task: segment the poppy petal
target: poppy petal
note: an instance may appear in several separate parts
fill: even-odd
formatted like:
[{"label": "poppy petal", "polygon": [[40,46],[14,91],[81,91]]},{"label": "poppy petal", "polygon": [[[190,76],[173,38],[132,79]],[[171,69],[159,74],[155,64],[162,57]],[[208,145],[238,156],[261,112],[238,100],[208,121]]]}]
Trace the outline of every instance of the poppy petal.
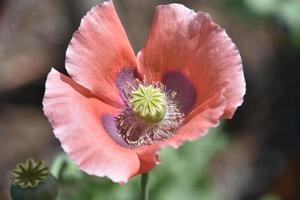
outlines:
[{"label": "poppy petal", "polygon": [[160,81],[165,72],[170,71],[179,71],[186,66],[199,41],[199,31],[202,27],[201,22],[193,11],[180,4],[170,4],[166,5],[162,5],[157,7],[150,32],[145,47],[137,55],[138,70],[142,75],[146,75],[149,80]]},{"label": "poppy petal", "polygon": [[106,102],[115,106],[120,106],[122,103],[117,87],[115,85],[117,75],[120,70],[127,67],[136,67],[136,58],[125,32],[111,0],[95,7],[82,19],[79,29],[74,34],[71,40],[66,53],[66,63],[65,63],[67,71],[76,82],[87,88],[95,95]]},{"label": "poppy petal", "polygon": [[210,128],[217,126],[220,120],[224,113],[226,106],[226,99],[224,95],[224,90],[223,90],[211,97],[205,102],[200,105],[196,108],[197,112],[191,113],[192,116],[187,116],[186,123],[179,129],[177,133],[166,142],[167,144],[177,148],[186,140],[191,141],[203,136],[207,133]]},{"label": "poppy petal", "polygon": [[191,113],[193,116],[188,117],[187,123],[180,128],[177,133],[167,140],[166,141],[158,142],[152,145],[140,147],[137,151],[141,162],[140,167],[140,173],[145,173],[149,171],[156,166],[159,162],[158,154],[160,149],[167,146],[171,146],[177,148],[185,141],[191,141],[199,138],[200,137],[205,135],[210,128],[215,127],[218,123],[224,112],[226,105],[226,99],[223,95],[223,91],[220,91],[219,93],[211,97],[205,102],[196,108],[197,110],[197,114]]},{"label": "poppy petal", "polygon": [[[197,99],[191,110],[205,102],[212,96],[224,89],[224,94],[227,104],[222,118],[230,118],[233,114],[238,106],[242,103],[245,92],[245,82],[242,67],[241,58],[239,52],[234,44],[223,29],[212,21],[210,16],[206,13],[200,12],[196,13],[182,5],[178,4],[169,4],[157,8],[152,27],[144,49],[140,51],[137,57],[138,70],[140,74],[145,75],[149,80],[160,81],[168,72],[178,71],[188,77],[195,88],[197,95]],[[182,87],[178,81],[178,88]],[[173,89],[177,85],[172,85]]]},{"label": "poppy petal", "polygon": [[193,108],[197,99],[197,92],[195,87],[191,81],[190,81],[189,77],[180,72],[176,71],[168,71],[170,72],[166,72],[162,78],[161,82],[165,85],[168,92],[176,91],[175,101],[180,102],[180,106],[181,112],[183,112],[185,115],[189,113]]},{"label": "poppy petal", "polygon": [[78,84],[68,77],[52,69],[48,76],[46,83],[46,89],[43,102],[45,115],[47,116],[54,130],[55,135],[60,141],[64,150],[76,163],[83,170],[89,174],[100,176],[106,176],[110,178],[115,182],[119,182],[126,183],[128,179],[137,174],[140,166],[138,157],[135,151],[121,146],[105,131],[102,116],[109,114],[112,115],[117,115],[117,110],[94,97],[89,91]]},{"label": "poppy petal", "polygon": [[141,148],[136,149],[138,156],[140,160],[140,166],[139,173],[146,173],[155,167],[160,162],[159,157],[159,150],[163,147],[161,143],[159,142],[153,144],[152,145],[140,147]]}]

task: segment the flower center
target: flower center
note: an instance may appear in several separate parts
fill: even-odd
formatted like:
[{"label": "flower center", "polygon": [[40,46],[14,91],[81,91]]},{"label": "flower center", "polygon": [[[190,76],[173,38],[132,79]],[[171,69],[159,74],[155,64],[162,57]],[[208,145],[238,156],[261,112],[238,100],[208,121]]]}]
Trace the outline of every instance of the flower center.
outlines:
[{"label": "flower center", "polygon": [[138,118],[148,123],[156,123],[162,120],[164,117],[166,113],[167,103],[166,99],[166,95],[162,92],[160,88],[156,88],[151,85],[147,86],[140,84],[138,88],[136,90],[132,91],[130,95],[131,97],[129,101],[130,106],[131,105],[134,115]]},{"label": "flower center", "polygon": [[120,136],[129,146],[136,147],[144,145],[149,145],[167,139],[176,133],[177,130],[183,122],[184,116],[180,108],[180,102],[175,100],[176,92],[172,91],[167,91],[165,85],[159,82],[154,82],[150,83],[146,81],[135,80],[135,82],[129,83],[127,88],[123,90],[125,97],[126,107],[116,118],[116,125]]}]

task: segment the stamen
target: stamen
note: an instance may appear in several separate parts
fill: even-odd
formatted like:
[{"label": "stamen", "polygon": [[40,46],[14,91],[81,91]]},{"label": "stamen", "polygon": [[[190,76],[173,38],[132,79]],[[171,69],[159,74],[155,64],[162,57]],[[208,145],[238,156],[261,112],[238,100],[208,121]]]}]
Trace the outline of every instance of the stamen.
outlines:
[{"label": "stamen", "polygon": [[129,85],[128,90],[130,91],[125,91],[127,104],[126,109],[116,118],[116,122],[119,134],[124,140],[128,144],[135,147],[143,145],[149,145],[155,142],[164,140],[173,135],[181,124],[184,118],[184,114],[180,110],[179,102],[175,101],[176,92],[167,92],[165,87],[161,82],[149,84],[146,81],[142,82],[136,79],[136,83]]}]

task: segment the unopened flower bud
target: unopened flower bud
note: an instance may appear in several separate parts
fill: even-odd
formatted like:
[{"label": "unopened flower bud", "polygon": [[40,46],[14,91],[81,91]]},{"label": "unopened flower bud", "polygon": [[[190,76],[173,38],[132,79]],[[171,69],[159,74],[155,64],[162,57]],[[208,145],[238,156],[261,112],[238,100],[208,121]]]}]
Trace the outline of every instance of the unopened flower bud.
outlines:
[{"label": "unopened flower bud", "polygon": [[11,177],[12,181],[11,182],[10,192],[11,194],[12,200],[55,200],[57,196],[58,192],[58,184],[56,178],[50,173],[48,168],[43,161],[36,161],[32,159],[28,159],[25,163],[21,163],[17,164],[14,170],[12,170]]}]

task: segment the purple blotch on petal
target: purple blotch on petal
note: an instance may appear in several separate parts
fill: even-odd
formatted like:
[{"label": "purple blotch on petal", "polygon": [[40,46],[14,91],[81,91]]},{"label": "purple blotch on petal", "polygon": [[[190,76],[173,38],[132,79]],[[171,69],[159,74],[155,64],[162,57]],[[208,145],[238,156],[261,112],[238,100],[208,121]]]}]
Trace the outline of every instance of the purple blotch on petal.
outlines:
[{"label": "purple blotch on petal", "polygon": [[135,69],[133,68],[128,67],[121,69],[118,73],[116,79],[116,83],[115,81],[116,87],[117,87],[124,102],[126,102],[126,91],[128,91],[128,88],[129,84],[135,84],[135,80],[136,78],[135,73]]},{"label": "purple blotch on petal", "polygon": [[188,77],[180,72],[176,71],[168,71],[170,72],[166,72],[162,78],[162,82],[166,87],[167,91],[173,91],[177,92],[177,94],[175,98],[175,100],[179,102],[182,107],[181,111],[185,114],[189,113],[192,109],[195,103],[197,98],[197,94],[196,89],[191,82]]},{"label": "purple blotch on petal", "polygon": [[118,128],[117,130],[116,124],[115,117],[109,114],[103,114],[101,118],[102,123],[105,130],[114,141],[121,146],[125,147],[126,148],[131,148],[121,137],[118,133]]}]

